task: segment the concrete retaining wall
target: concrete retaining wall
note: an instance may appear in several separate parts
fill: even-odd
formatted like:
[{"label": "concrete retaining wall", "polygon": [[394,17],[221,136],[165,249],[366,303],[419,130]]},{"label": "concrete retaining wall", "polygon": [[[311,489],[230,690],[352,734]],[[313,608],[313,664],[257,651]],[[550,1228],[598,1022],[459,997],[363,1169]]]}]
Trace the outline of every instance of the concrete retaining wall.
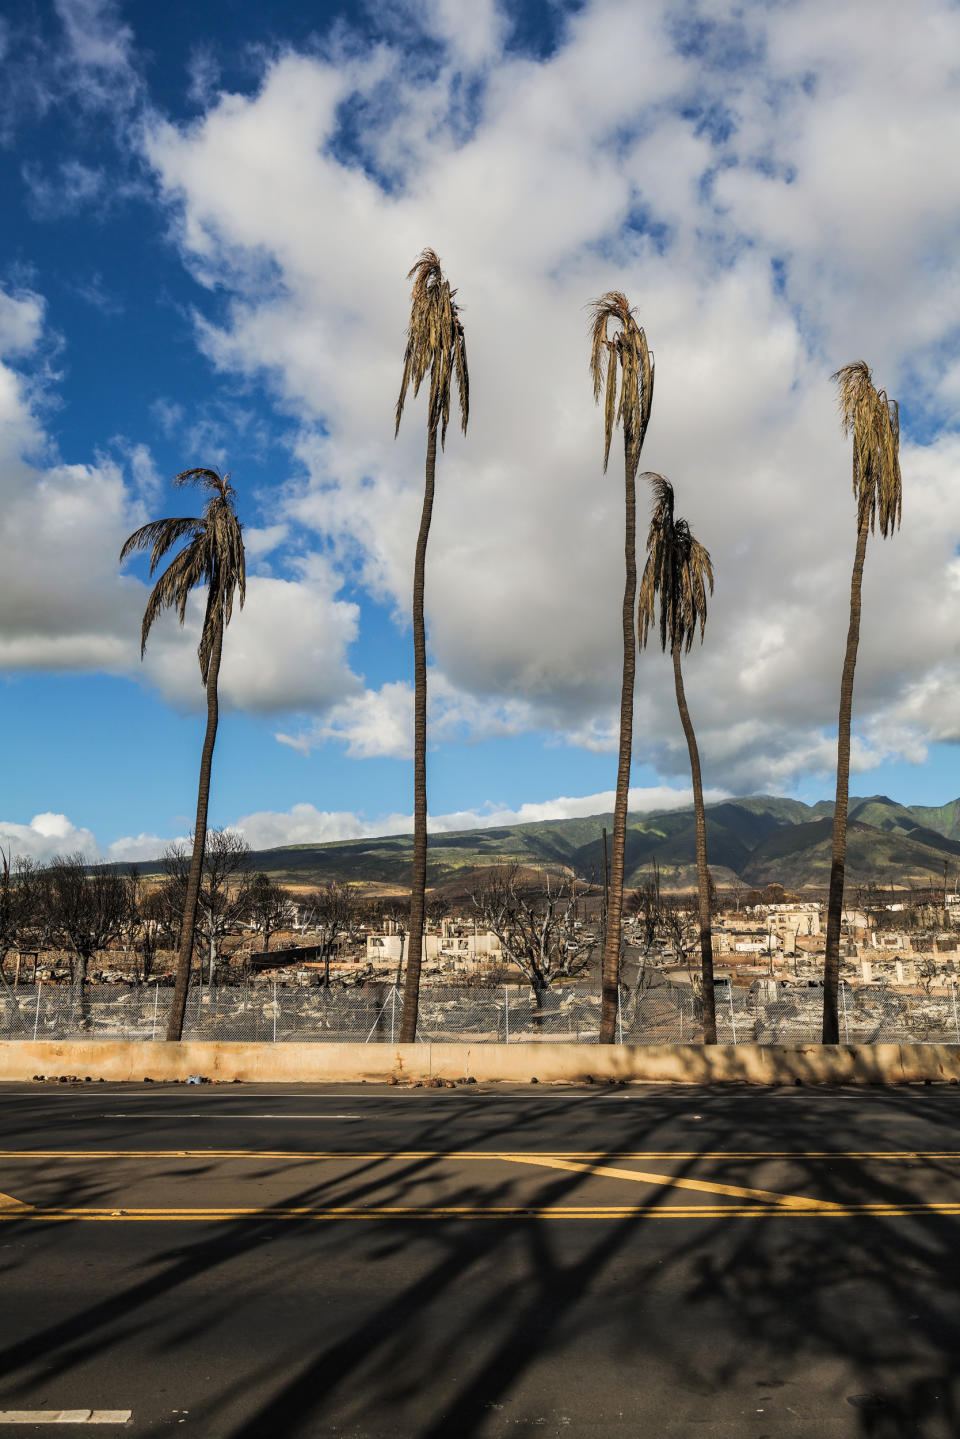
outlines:
[{"label": "concrete retaining wall", "polygon": [[68,1041],[25,1042],[5,1041],[0,1042],[0,1081],[22,1081],[37,1076],[75,1075],[115,1081],[182,1080],[195,1073],[217,1081],[304,1082],[340,1082],[474,1078],[479,1081],[583,1082],[587,1079],[680,1083],[863,1083],[897,1084],[927,1080],[960,1082],[960,1048],[934,1044],[825,1046],[806,1044],[786,1046],[730,1045],[594,1046],[549,1042],[503,1045],[437,1044],[279,1043]]}]

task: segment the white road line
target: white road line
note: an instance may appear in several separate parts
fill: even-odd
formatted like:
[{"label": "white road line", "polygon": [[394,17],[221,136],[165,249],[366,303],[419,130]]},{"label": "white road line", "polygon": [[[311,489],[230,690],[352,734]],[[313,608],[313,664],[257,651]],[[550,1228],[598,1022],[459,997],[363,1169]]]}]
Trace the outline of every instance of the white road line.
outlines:
[{"label": "white road line", "polygon": [[120,1425],[128,1423],[132,1417],[132,1410],[93,1410],[89,1409],[51,1410],[0,1410],[0,1425],[53,1424],[105,1424]]},{"label": "white road line", "polygon": [[[235,1114],[228,1117],[232,1120],[300,1120],[304,1119],[317,1120],[360,1120],[365,1117],[360,1115],[339,1114]],[[222,1121],[227,1117],[221,1114],[211,1114],[200,1112],[182,1112],[176,1111],[146,1115],[122,1113],[106,1114],[97,1117],[108,1119],[135,1119],[139,1121],[151,1119],[210,1119]]]}]

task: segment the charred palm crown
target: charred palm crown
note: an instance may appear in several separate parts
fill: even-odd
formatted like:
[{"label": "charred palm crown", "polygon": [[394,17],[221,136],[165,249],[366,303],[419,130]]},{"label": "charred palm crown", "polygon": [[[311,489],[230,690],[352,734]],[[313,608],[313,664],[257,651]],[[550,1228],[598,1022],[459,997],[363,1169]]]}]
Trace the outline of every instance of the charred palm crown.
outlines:
[{"label": "charred palm crown", "polygon": [[232,616],[234,593],[238,591],[241,608],[245,599],[245,558],[241,525],[235,510],[236,495],[228,476],[207,468],[195,468],[179,473],[172,482],[177,486],[195,485],[210,492],[200,517],[176,517],[150,522],[130,536],[121,550],[120,562],[133,552],[151,549],[150,575],[152,579],[161,559],[181,540],[188,541],[160,576],[149,597],[142,623],[141,648],[142,656],[153,624],[164,609],[174,608],[183,626],[190,591],[201,584],[207,587],[207,604],[198,652],[202,679],[207,681],[212,650],[218,624],[228,624]]},{"label": "charred palm crown", "polygon": [[868,520],[872,532],[878,519],[881,533],[886,538],[899,526],[901,517],[901,476],[899,460],[899,415],[897,402],[888,400],[886,392],[873,386],[871,371],[865,362],[857,361],[843,367],[830,378],[837,382],[844,433],[853,437],[852,482],[858,505],[858,523]]},{"label": "charred palm crown", "polygon": [[639,647],[645,648],[649,632],[655,621],[656,600],[659,596],[659,633],[662,650],[690,652],[698,624],[702,642],[707,618],[707,591],[713,593],[713,575],[709,553],[693,536],[686,520],[675,518],[673,486],[663,475],[649,472],[642,476],[650,481],[653,492],[653,509],[647,539],[647,559],[640,585],[638,606],[640,630]]},{"label": "charred palm crown", "polygon": [[408,387],[412,384],[415,398],[426,375],[430,371],[430,387],[428,413],[428,433],[440,429],[441,447],[444,447],[449,419],[451,383],[455,377],[458,393],[462,432],[466,433],[469,408],[469,381],[464,330],[455,298],[456,292],[443,275],[438,257],[432,249],[425,249],[406,277],[413,280],[410,321],[407,334],[402,381],[395,414],[395,434],[398,433]]},{"label": "charred palm crown", "polygon": [[[613,431],[617,424],[622,425],[629,449],[630,459],[635,473],[651,412],[654,378],[654,360],[643,329],[638,323],[626,297],[621,292],[609,292],[591,303],[591,353],[590,364],[595,402],[604,392],[604,468],[606,472]],[[616,327],[612,336],[607,334],[610,324]],[[618,371],[621,376],[618,401]]]}]

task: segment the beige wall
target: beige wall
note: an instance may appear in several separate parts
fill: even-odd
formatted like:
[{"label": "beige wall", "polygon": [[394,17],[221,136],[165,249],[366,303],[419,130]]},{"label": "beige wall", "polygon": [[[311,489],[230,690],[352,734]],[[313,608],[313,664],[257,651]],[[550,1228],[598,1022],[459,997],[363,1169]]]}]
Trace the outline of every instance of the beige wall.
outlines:
[{"label": "beige wall", "polygon": [[432,1044],[400,1045],[347,1043],[269,1044],[120,1041],[28,1042],[4,1041],[0,1043],[0,1081],[25,1081],[38,1074],[102,1077],[111,1081],[182,1080],[194,1073],[224,1083],[239,1079],[249,1082],[340,1082],[474,1078],[479,1081],[548,1082],[606,1079],[677,1083],[740,1082],[765,1084],[838,1082],[901,1083],[913,1081],[960,1079],[960,1048],[933,1044],[825,1046],[810,1044],[786,1046],[606,1046],[543,1042],[508,1045]]}]

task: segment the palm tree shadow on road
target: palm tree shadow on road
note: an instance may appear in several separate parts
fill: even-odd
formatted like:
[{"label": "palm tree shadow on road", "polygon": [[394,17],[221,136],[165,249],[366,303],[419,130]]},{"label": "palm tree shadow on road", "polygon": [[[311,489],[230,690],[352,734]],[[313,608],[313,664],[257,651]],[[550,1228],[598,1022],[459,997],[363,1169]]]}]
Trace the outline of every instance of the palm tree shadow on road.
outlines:
[{"label": "palm tree shadow on road", "polygon": [[[243,1368],[191,1407],[201,1433],[233,1439],[323,1433],[491,1436],[562,1423],[572,1433],[604,1434],[634,1421],[649,1432],[686,1433],[711,1417],[718,1433],[749,1411],[752,1425],[725,1432],[775,1435],[814,1431],[875,1439],[936,1438],[960,1432],[953,1359],[960,1339],[960,1273],[956,1218],[940,1214],[846,1216],[783,1213],[759,1201],[750,1217],[727,1218],[718,1206],[741,1202],[704,1196],[702,1218],[658,1218],[662,1208],[691,1197],[671,1187],[625,1183],[614,1199],[592,1170],[626,1164],[625,1151],[672,1152],[674,1161],[643,1161],[644,1169],[850,1204],[910,1205],[926,1197],[955,1198],[956,1161],[869,1160],[871,1150],[953,1152],[957,1098],[951,1091],[922,1089],[853,1093],[780,1088],[663,1094],[587,1097],[519,1108],[483,1095],[451,1119],[425,1119],[409,1138],[409,1150],[428,1156],[395,1161],[362,1157],[319,1183],[296,1158],[260,1163],[257,1180],[291,1182],[264,1212],[204,1228],[187,1243],[148,1253],[132,1282],[7,1346],[0,1356],[4,1397],[77,1370],[107,1348],[121,1367],[130,1342],[153,1342],[170,1366],[271,1307],[296,1282],[316,1295],[295,1329],[259,1330]],[[491,1182],[452,1157],[469,1147],[540,1148],[547,1123],[587,1149],[591,1129],[603,1130],[605,1149],[583,1172],[511,1167]],[[282,1220],[270,1217],[269,1208],[420,1204],[425,1186],[442,1192],[445,1205],[528,1207],[533,1217],[498,1219]],[[28,1260],[40,1235],[54,1245],[65,1227],[6,1220],[3,1232],[31,1240],[21,1251]],[[631,1211],[593,1220],[548,1217],[558,1206],[633,1205]],[[84,1191],[84,1202],[111,1202],[102,1177]],[[178,1309],[158,1337],[158,1312],[174,1298]],[[251,1260],[269,1240],[270,1270],[251,1269]],[[758,1161],[753,1153],[791,1155]],[[60,1202],[79,1202],[73,1187]]]}]

